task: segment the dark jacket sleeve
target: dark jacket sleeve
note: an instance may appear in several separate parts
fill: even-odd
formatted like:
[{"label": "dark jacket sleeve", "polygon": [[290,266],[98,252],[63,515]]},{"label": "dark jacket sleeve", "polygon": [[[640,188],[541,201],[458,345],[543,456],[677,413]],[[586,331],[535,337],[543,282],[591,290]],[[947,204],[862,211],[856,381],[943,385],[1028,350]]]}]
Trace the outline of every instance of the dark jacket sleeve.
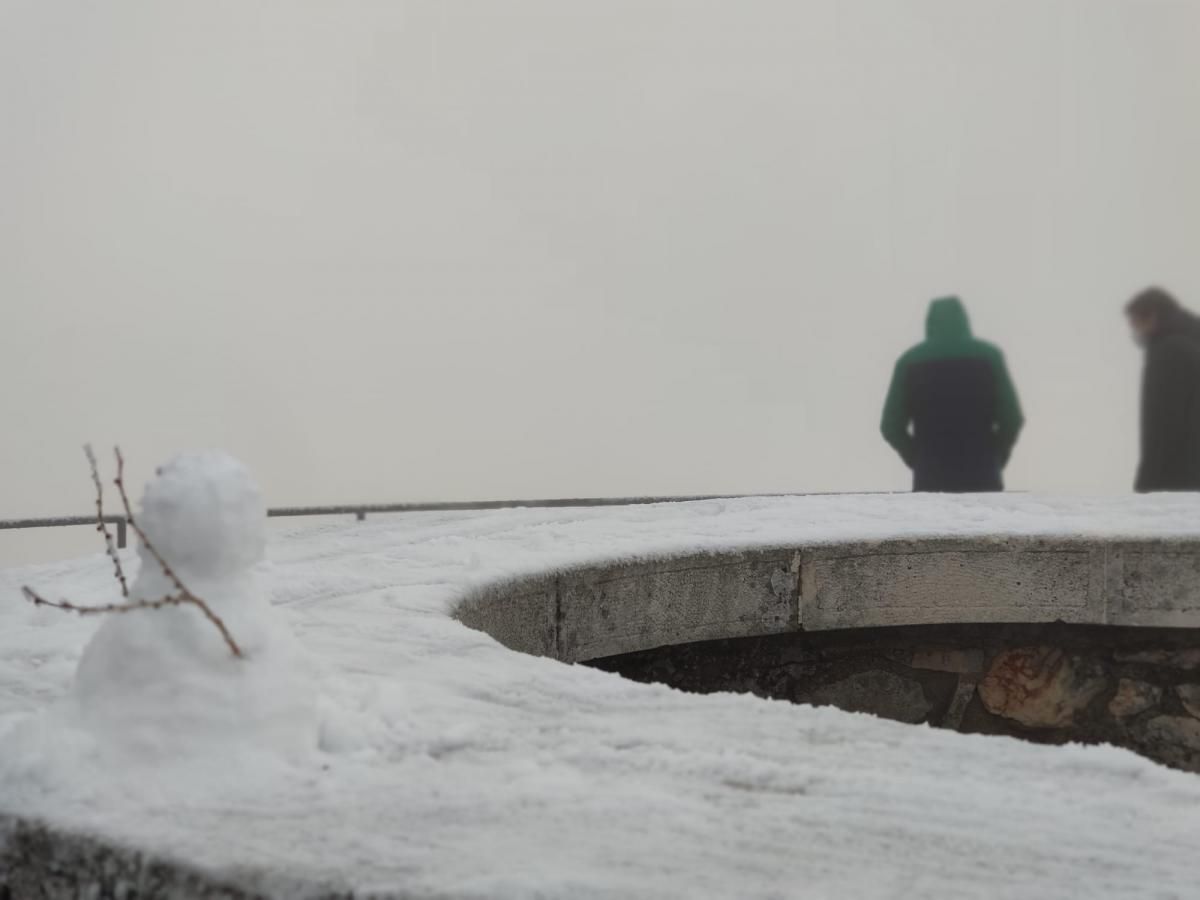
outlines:
[{"label": "dark jacket sleeve", "polygon": [[1012,379],[1003,353],[996,349],[994,361],[998,394],[997,399],[996,427],[997,447],[1002,468],[1007,465],[1025,422],[1018,395]]},{"label": "dark jacket sleeve", "polygon": [[914,464],[914,443],[910,428],[911,418],[907,382],[907,361],[902,358],[896,366],[886,400],[882,419],[881,430],[884,438],[896,451],[910,469]]},{"label": "dark jacket sleeve", "polygon": [[1187,444],[1186,394],[1184,390],[1190,369],[1190,348],[1180,340],[1167,338],[1151,346],[1147,351],[1142,393],[1141,432],[1141,459],[1135,487],[1140,493],[1177,487]]}]

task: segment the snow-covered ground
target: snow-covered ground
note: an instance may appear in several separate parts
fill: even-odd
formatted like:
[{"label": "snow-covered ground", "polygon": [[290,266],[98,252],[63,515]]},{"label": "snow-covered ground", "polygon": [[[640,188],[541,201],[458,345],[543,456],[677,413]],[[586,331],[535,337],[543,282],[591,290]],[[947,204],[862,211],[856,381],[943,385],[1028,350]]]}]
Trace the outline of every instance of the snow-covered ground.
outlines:
[{"label": "snow-covered ground", "polygon": [[509,651],[451,618],[453,606],[469,587],[598,559],[658,557],[701,549],[813,544],[844,539],[986,534],[1200,537],[1200,500],[1179,497],[1078,500],[1019,497],[850,496],[718,501],[647,507],[424,514],[294,527],[274,532],[256,576],[311,656],[317,672],[318,702],[311,746],[289,755],[239,735],[153,752],[108,744],[68,716],[76,667],[99,622],[27,605],[18,592],[23,583],[82,604],[110,603],[118,594],[105,557],[0,573],[0,810],[100,833],[215,870],[274,870],[279,891],[289,894],[299,882],[429,897],[1064,898],[1195,898],[1200,884],[1200,780],[1111,748],[1053,748],[895,724],[870,717],[731,695],[692,696]]}]

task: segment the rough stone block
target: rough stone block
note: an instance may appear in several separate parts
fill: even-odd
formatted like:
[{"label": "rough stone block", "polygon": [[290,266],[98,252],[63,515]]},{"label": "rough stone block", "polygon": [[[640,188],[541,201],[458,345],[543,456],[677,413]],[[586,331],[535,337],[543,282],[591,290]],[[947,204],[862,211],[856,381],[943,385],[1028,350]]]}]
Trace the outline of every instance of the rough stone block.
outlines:
[{"label": "rough stone block", "polygon": [[1200,720],[1185,716],[1159,716],[1150,719],[1141,730],[1142,752],[1162,762],[1192,771],[1200,771]]},{"label": "rough stone block", "polygon": [[560,586],[559,657],[566,661],[581,661],[668,645],[715,639],[780,633],[795,627],[798,607],[798,554],[790,551],[757,551],[717,556],[699,555],[663,562],[629,564],[562,574]]},{"label": "rough stone block", "polygon": [[1062,728],[1072,725],[1077,714],[1085,709],[1107,686],[1102,671],[1088,661],[1068,655],[1059,649],[1048,647],[1031,647],[1005,651],[995,658],[979,687],[979,695],[988,711],[1031,728]]},{"label": "rough stone block", "polygon": [[1113,655],[1115,661],[1122,663],[1128,663],[1157,666],[1188,671],[1200,668],[1200,648],[1177,650],[1142,650],[1130,652],[1115,651]]},{"label": "rough stone block", "polygon": [[952,649],[932,647],[918,647],[913,653],[910,664],[911,668],[952,673],[973,675],[982,673],[984,660],[983,651],[976,649]]},{"label": "rough stone block", "polygon": [[899,625],[1048,621],[1103,622],[1104,613],[1104,551],[1077,545],[1048,546],[1035,543],[977,541],[863,546],[806,553],[803,563],[801,622],[805,629],[818,630]]},{"label": "rough stone block", "polygon": [[1200,684],[1191,683],[1187,684],[1177,685],[1175,690],[1185,710],[1193,717],[1200,719]]},{"label": "rough stone block", "polygon": [[845,711],[870,713],[888,719],[914,724],[925,721],[932,710],[932,706],[919,683],[885,671],[865,671],[823,686],[809,693],[801,701],[821,706],[833,706]]},{"label": "rough stone block", "polygon": [[966,711],[977,691],[978,683],[974,677],[960,677],[949,707],[940,724],[941,727],[958,730],[961,726]]},{"label": "rough stone block", "polygon": [[1109,713],[1115,718],[1122,721],[1135,717],[1156,706],[1161,700],[1163,692],[1160,687],[1140,681],[1129,679],[1120,679],[1117,690],[1108,707]]}]

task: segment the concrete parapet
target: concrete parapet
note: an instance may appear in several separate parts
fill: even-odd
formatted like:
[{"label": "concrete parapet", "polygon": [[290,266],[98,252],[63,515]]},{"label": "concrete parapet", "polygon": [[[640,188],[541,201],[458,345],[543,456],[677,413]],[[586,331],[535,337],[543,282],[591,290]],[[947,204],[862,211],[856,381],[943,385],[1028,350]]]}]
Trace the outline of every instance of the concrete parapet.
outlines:
[{"label": "concrete parapet", "polygon": [[575,662],[702,640],[759,636],[797,630],[816,631],[915,625],[1064,622],[1074,624],[1185,628],[1200,627],[1200,542],[1068,540],[999,537],[850,543],[695,554],[657,561],[597,564],[489,588],[469,596],[455,613],[464,623],[487,632],[510,648]]}]

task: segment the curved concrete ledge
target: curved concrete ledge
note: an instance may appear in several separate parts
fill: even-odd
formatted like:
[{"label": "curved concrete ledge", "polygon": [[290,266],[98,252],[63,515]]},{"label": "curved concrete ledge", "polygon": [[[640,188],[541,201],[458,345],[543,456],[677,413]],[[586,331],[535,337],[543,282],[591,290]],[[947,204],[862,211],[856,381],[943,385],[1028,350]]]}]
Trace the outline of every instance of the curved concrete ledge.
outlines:
[{"label": "curved concrete ledge", "polygon": [[1055,540],[999,537],[983,539],[940,539],[830,544],[824,546],[763,548],[681,556],[652,562],[622,562],[585,566],[491,586],[467,595],[454,613],[465,625],[486,632],[511,649],[575,663],[682,643],[783,633],[910,625],[1065,622],[1073,624],[1184,628],[1200,627],[1200,540]]}]

